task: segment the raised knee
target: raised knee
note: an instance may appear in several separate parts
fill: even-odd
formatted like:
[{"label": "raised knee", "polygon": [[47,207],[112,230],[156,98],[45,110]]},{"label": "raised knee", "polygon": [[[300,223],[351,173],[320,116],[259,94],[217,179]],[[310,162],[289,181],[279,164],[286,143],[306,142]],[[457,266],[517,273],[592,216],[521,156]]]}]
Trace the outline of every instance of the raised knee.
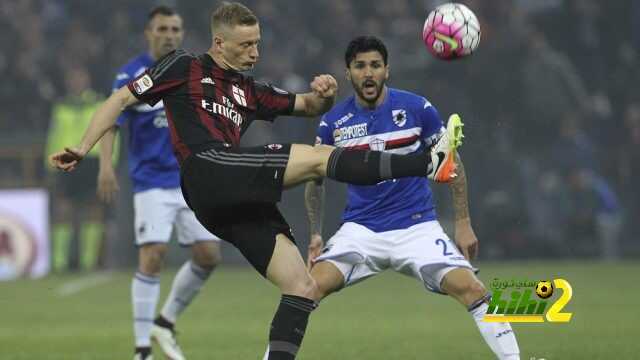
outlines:
[{"label": "raised knee", "polygon": [[314,175],[319,178],[326,176],[326,172],[329,159],[334,147],[326,145],[317,145],[313,147],[314,159],[317,159],[314,164],[313,171]]}]

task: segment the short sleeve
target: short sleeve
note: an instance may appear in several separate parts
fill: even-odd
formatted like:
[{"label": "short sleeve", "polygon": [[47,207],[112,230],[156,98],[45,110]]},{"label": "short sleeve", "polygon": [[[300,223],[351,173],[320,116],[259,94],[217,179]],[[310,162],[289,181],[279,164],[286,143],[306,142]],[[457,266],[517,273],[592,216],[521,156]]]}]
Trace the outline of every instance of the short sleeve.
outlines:
[{"label": "short sleeve", "polygon": [[315,144],[318,145],[322,144],[327,145],[334,145],[334,140],[332,132],[328,122],[327,121],[326,116],[323,116],[320,122],[317,130],[317,134]]},{"label": "short sleeve", "polygon": [[139,101],[146,103],[153,106],[165,96],[170,93],[188,80],[188,71],[192,56],[183,50],[176,50],[159,59],[153,66],[127,84],[129,89]]},{"label": "short sleeve", "polygon": [[436,138],[443,130],[444,126],[440,116],[436,108],[426,99],[422,97],[421,106],[417,110],[417,116],[422,128],[422,134],[427,146],[431,146]]},{"label": "short sleeve", "polygon": [[261,120],[272,121],[278,116],[283,115],[291,115],[294,108],[296,95],[284,90],[278,88],[272,85],[259,82],[254,83],[257,108],[256,118]]}]

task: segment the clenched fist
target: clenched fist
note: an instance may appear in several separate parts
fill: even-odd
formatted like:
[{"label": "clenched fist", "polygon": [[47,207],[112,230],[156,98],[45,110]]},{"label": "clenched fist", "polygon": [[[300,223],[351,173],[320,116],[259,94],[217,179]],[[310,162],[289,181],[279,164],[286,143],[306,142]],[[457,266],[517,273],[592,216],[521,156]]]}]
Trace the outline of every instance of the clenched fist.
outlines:
[{"label": "clenched fist", "polygon": [[336,79],[330,75],[325,74],[316,76],[310,84],[312,91],[318,96],[322,98],[331,98],[337,95],[338,85]]}]

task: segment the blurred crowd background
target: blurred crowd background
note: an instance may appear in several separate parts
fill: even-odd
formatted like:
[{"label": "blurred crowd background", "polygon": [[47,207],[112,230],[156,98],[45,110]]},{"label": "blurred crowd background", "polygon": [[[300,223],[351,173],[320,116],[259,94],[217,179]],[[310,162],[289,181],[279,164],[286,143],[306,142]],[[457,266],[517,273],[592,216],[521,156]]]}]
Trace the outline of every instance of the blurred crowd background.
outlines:
[{"label": "blurred crowd background", "polygon": [[[274,0],[270,1],[244,0],[262,21],[261,59],[253,75],[294,92],[306,91],[314,74],[331,73],[340,81],[340,99],[352,94],[350,84],[344,79],[344,49],[351,38],[365,33],[381,37],[390,49],[391,86],[424,94],[445,118],[454,111],[461,114],[465,123],[466,141],[461,151],[469,181],[471,212],[483,259],[559,258],[592,258],[619,259],[639,256],[640,189],[634,185],[640,176],[640,2],[628,0],[605,1],[589,0],[463,0],[478,15],[482,28],[482,40],[476,55],[457,62],[438,62],[427,53],[421,39],[422,24],[429,10],[443,2],[434,0],[311,1]],[[97,103],[108,96],[117,69],[146,48],[142,33],[149,9],[160,4],[173,6],[185,18],[185,49],[201,54],[210,46],[209,15],[217,1],[157,1],[11,0],[0,2],[0,149],[0,189],[45,188],[49,191],[53,267],[57,270],[130,265],[134,263],[132,202],[126,167],[126,149],[120,152],[119,167],[122,190],[115,204],[105,208],[95,197],[96,168],[69,177],[49,170],[44,159],[48,153],[80,136],[87,124],[72,115],[92,111]],[[288,118],[271,125],[254,123],[245,140],[248,145],[278,141],[313,143],[317,121]],[[295,189],[286,195],[281,207],[292,224],[299,244],[304,251],[308,240],[302,189]],[[325,234],[327,238],[336,230],[344,203],[345,188],[332,182],[329,186]],[[452,216],[447,186],[435,185],[439,212],[446,227]],[[229,249],[226,262],[235,262],[238,257]]]}]

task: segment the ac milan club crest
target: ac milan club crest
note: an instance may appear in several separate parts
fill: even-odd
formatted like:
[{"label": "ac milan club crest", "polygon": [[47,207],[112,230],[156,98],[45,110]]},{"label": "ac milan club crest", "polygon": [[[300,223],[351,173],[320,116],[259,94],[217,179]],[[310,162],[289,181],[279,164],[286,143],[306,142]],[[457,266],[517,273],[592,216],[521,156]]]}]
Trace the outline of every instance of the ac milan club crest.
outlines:
[{"label": "ac milan club crest", "polygon": [[279,150],[283,148],[283,145],[281,144],[270,144],[265,146],[268,147],[266,148],[273,150]]}]

